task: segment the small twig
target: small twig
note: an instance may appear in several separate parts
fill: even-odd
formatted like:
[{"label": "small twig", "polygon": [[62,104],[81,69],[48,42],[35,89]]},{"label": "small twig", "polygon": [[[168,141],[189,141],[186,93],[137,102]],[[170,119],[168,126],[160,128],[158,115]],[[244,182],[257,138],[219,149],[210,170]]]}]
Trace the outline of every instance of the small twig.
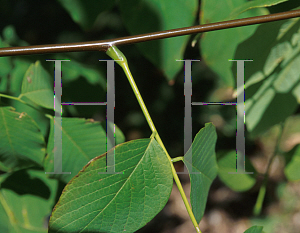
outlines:
[{"label": "small twig", "polygon": [[0,57],[7,56],[38,54],[54,53],[69,52],[92,51],[107,51],[107,49],[113,45],[117,46],[130,44],[167,38],[180,36],[206,32],[237,27],[263,23],[270,22],[287,19],[291,18],[300,17],[300,9],[291,11],[279,13],[247,18],[233,20],[189,27],[182,28],[162,31],[138,35],[123,37],[115,39],[95,41],[88,42],[70,43],[60,44],[44,45],[32,46],[16,47],[0,48]]}]

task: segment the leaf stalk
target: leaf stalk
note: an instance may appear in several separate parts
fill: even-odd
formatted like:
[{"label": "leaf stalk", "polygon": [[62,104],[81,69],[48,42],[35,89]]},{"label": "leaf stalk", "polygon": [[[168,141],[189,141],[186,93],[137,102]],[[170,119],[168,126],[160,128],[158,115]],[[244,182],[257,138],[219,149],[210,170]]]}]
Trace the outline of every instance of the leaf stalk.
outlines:
[{"label": "leaf stalk", "polygon": [[195,228],[197,233],[201,233],[201,231],[196,220],[191,208],[189,204],[181,183],[178,176],[174,166],[173,162],[164,145],[157,131],[148,111],[140,93],[132,75],[129,68],[126,57],[125,56],[117,47],[113,46],[106,51],[107,55],[114,59],[122,68],[124,72],[127,77],[130,84],[137,99],[145,117],[152,132],[152,133],[151,137],[153,134],[155,138],[158,143],[162,148],[166,154],[169,160],[171,166],[172,172],[173,177],[178,188],[189,215]]}]

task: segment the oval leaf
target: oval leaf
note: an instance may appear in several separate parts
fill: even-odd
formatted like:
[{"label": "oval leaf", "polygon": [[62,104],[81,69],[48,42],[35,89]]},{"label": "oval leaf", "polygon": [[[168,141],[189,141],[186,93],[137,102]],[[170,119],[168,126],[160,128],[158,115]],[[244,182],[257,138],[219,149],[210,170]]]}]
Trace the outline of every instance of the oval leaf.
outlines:
[{"label": "oval leaf", "polygon": [[165,205],[170,195],[173,183],[170,163],[166,155],[157,142],[153,139],[140,139],[124,143],[115,147],[115,171],[122,174],[99,174],[99,172],[106,172],[106,158],[105,154],[95,158],[89,162],[77,176],[73,178],[65,188],[59,200],[52,213],[50,220],[49,233],[68,232],[134,232],[142,227],[154,217]]},{"label": "oval leaf", "polygon": [[198,223],[199,223],[204,213],[207,198],[210,187],[217,174],[218,169],[215,152],[215,148],[217,137],[215,126],[211,123],[207,123],[204,128],[201,129],[195,137],[191,147],[184,157],[184,162],[188,170],[190,177],[191,185],[191,189],[190,198],[193,212]]}]

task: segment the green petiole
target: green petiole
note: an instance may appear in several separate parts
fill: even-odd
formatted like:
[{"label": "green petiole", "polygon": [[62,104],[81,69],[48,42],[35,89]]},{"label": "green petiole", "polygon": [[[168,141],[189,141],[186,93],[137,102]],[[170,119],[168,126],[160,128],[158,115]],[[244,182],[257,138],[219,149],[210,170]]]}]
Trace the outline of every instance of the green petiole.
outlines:
[{"label": "green petiole", "polygon": [[172,171],[173,177],[178,188],[189,215],[197,233],[201,233],[201,231],[195,218],[186,196],[173,164],[173,163],[176,158],[172,161],[172,160],[167,151],[157,131],[148,111],[144,102],[141,96],[137,86],[135,82],[128,66],[127,60],[125,56],[117,47],[113,46],[111,46],[106,52],[108,56],[109,56],[117,62],[122,68],[124,72],[127,77],[130,84],[137,99],[145,117],[147,121],[152,132],[151,139],[153,136],[161,147],[162,147],[166,154],[170,162],[171,167]]},{"label": "green petiole", "polygon": [[0,92],[0,97],[2,97],[18,101],[21,103],[22,103],[32,108],[33,108],[38,111],[43,113],[41,110],[34,106],[30,104],[29,104],[21,99],[21,95],[18,97],[16,97],[8,95],[2,94]]}]

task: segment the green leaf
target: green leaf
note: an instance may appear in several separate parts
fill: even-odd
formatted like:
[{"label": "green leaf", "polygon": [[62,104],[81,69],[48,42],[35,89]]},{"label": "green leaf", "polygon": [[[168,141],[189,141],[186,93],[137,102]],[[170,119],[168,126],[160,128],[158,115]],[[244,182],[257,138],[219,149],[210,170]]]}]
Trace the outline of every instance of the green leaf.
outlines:
[{"label": "green leaf", "polygon": [[191,186],[191,190],[190,197],[192,208],[194,215],[198,224],[203,216],[206,204],[208,193],[211,185],[213,181],[217,175],[218,168],[216,160],[215,149],[217,135],[215,130],[215,126],[211,123],[207,123],[204,128],[199,131],[195,137],[191,147],[184,157],[184,162],[187,168],[190,175]]},{"label": "green leaf", "polygon": [[47,228],[48,216],[50,215],[52,207],[55,201],[55,197],[57,188],[57,181],[47,179],[45,174],[43,171],[27,170],[22,170],[5,176],[5,177],[0,184],[0,225],[1,233],[47,233]]},{"label": "green leaf", "polygon": [[[71,174],[51,174],[50,177],[60,179],[66,183],[70,181],[82,168],[86,164],[92,159],[106,152],[107,151],[106,146],[111,149],[111,141],[106,139],[106,129],[98,122],[81,118],[66,118],[62,117],[62,172],[71,172]],[[47,150],[47,155],[44,166],[47,172],[54,172],[54,121],[51,116],[50,121],[51,126]],[[117,126],[115,131],[116,137],[116,144],[124,142],[124,137],[120,129]],[[111,130],[113,130],[113,126],[110,124]]]},{"label": "green leaf", "polygon": [[[126,1],[120,1],[119,5],[124,23],[131,35],[133,35],[171,29],[192,26],[195,20],[197,11],[197,0],[178,0],[175,5],[173,0],[128,0]],[[173,80],[183,65],[183,62],[176,62],[176,60],[183,59],[183,56],[189,37],[188,35],[179,37],[142,43],[137,45],[138,48],[144,56],[156,66],[164,72],[168,80]]]},{"label": "green leaf", "polygon": [[300,145],[298,145],[294,154],[291,161],[288,163],[284,170],[286,176],[289,181],[295,181],[300,180],[300,174],[299,170],[300,164]]},{"label": "green leaf", "polygon": [[1,107],[0,110],[0,168],[6,171],[23,168],[35,165],[37,164],[42,165],[45,153],[45,144],[44,139],[37,125],[32,118],[25,113],[19,113],[15,112],[13,108],[9,107]]},{"label": "green leaf", "polygon": [[[230,188],[235,191],[240,192],[246,191],[253,187],[253,186],[256,182],[256,180],[254,176],[254,174],[229,174],[229,172],[236,172],[236,151],[231,151],[222,156],[221,157],[218,161],[219,170],[218,173],[219,178]],[[251,163],[247,157],[245,157],[246,172],[251,172],[255,171],[255,170],[251,164]]]},{"label": "green leaf", "polygon": [[296,115],[293,115],[287,118],[284,123],[284,127],[280,141],[280,148],[279,146],[280,151],[285,152],[287,152],[291,150],[295,147],[300,143],[300,118],[300,114]]},{"label": "green leaf", "polygon": [[[12,62],[10,57],[0,57],[0,68],[1,66],[0,73],[0,90],[1,92],[5,92],[7,91],[8,83],[8,75],[12,68]],[[2,41],[1,36],[0,38],[0,48],[6,47],[10,46],[7,43],[3,42]]]},{"label": "green leaf", "polygon": [[165,205],[170,195],[173,183],[170,163],[164,151],[154,139],[140,139],[121,144],[115,147],[115,170],[121,174],[98,174],[98,172],[106,172],[106,158],[105,154],[98,157],[90,161],[77,176],[73,178],[65,188],[61,197],[54,209],[50,218],[49,233],[62,232],[134,232],[142,227],[154,217]]},{"label": "green leaf", "polygon": [[263,7],[267,7],[279,4],[280,3],[288,1],[289,0],[252,0],[254,1],[249,1],[235,8],[231,13],[227,20],[231,20],[236,18],[242,13],[251,9]]},{"label": "green leaf", "polygon": [[112,0],[108,1],[104,0],[91,1],[77,0],[58,0],[61,5],[66,9],[73,20],[75,22],[79,25],[84,29],[91,29],[94,24],[97,18],[100,13],[113,7],[116,1]]},{"label": "green leaf", "polygon": [[23,79],[21,94],[18,98],[24,98],[25,102],[27,97],[29,99],[33,102],[45,108],[52,109],[54,109],[54,88],[53,79],[49,74],[41,65],[39,61],[37,61],[37,62],[31,65],[26,72]]},{"label": "green leaf", "polygon": [[[16,109],[17,112],[24,112],[29,116],[32,118],[39,128],[41,133],[45,139],[49,134],[49,124],[50,126],[49,120],[45,115],[45,114],[43,111],[42,107],[33,108],[18,101],[12,101],[11,106]],[[31,104],[34,105],[34,103]]]},{"label": "green leaf", "polygon": [[17,58],[19,59],[14,59],[13,62],[14,67],[11,72],[10,75],[10,92],[15,96],[16,96],[20,95],[21,91],[21,89],[22,81],[26,72],[31,64],[30,62],[22,59]]},{"label": "green leaf", "polygon": [[[217,73],[226,85],[233,87],[236,82],[236,75],[231,73],[231,67],[233,62],[229,62],[228,59],[233,59],[237,46],[243,41],[249,37],[255,32],[257,25],[252,25],[245,27],[241,27],[223,30],[204,33],[200,42],[200,46],[203,58],[206,63],[213,71]],[[224,21],[236,7],[243,5],[247,0],[230,0],[226,1],[210,0],[203,0],[201,3],[201,24],[205,24],[210,23]],[[267,14],[267,10],[263,8],[260,8],[242,13],[239,18],[252,17]]]},{"label": "green leaf", "polygon": [[[259,26],[254,35],[239,45],[235,55],[235,60],[244,59],[253,59],[253,62],[245,62],[245,93],[246,103],[245,101],[246,111],[245,115],[247,130],[254,136],[260,134],[279,122],[283,121],[297,109],[298,105],[297,100],[299,97],[299,92],[297,95],[297,85],[299,85],[300,75],[300,20],[297,18],[289,20],[281,21],[264,24]],[[236,63],[232,67],[232,73],[236,75]],[[243,90],[237,90],[238,93]]]},{"label": "green leaf", "polygon": [[95,84],[99,83],[104,90],[106,90],[106,77],[103,76],[99,71],[81,63],[72,60],[69,62],[64,62],[62,67],[63,79],[63,84],[67,83],[68,82],[73,81],[81,77],[81,76],[85,78],[90,84]]},{"label": "green leaf", "polygon": [[253,226],[251,227],[244,232],[245,233],[262,233],[263,227],[261,226]]}]

